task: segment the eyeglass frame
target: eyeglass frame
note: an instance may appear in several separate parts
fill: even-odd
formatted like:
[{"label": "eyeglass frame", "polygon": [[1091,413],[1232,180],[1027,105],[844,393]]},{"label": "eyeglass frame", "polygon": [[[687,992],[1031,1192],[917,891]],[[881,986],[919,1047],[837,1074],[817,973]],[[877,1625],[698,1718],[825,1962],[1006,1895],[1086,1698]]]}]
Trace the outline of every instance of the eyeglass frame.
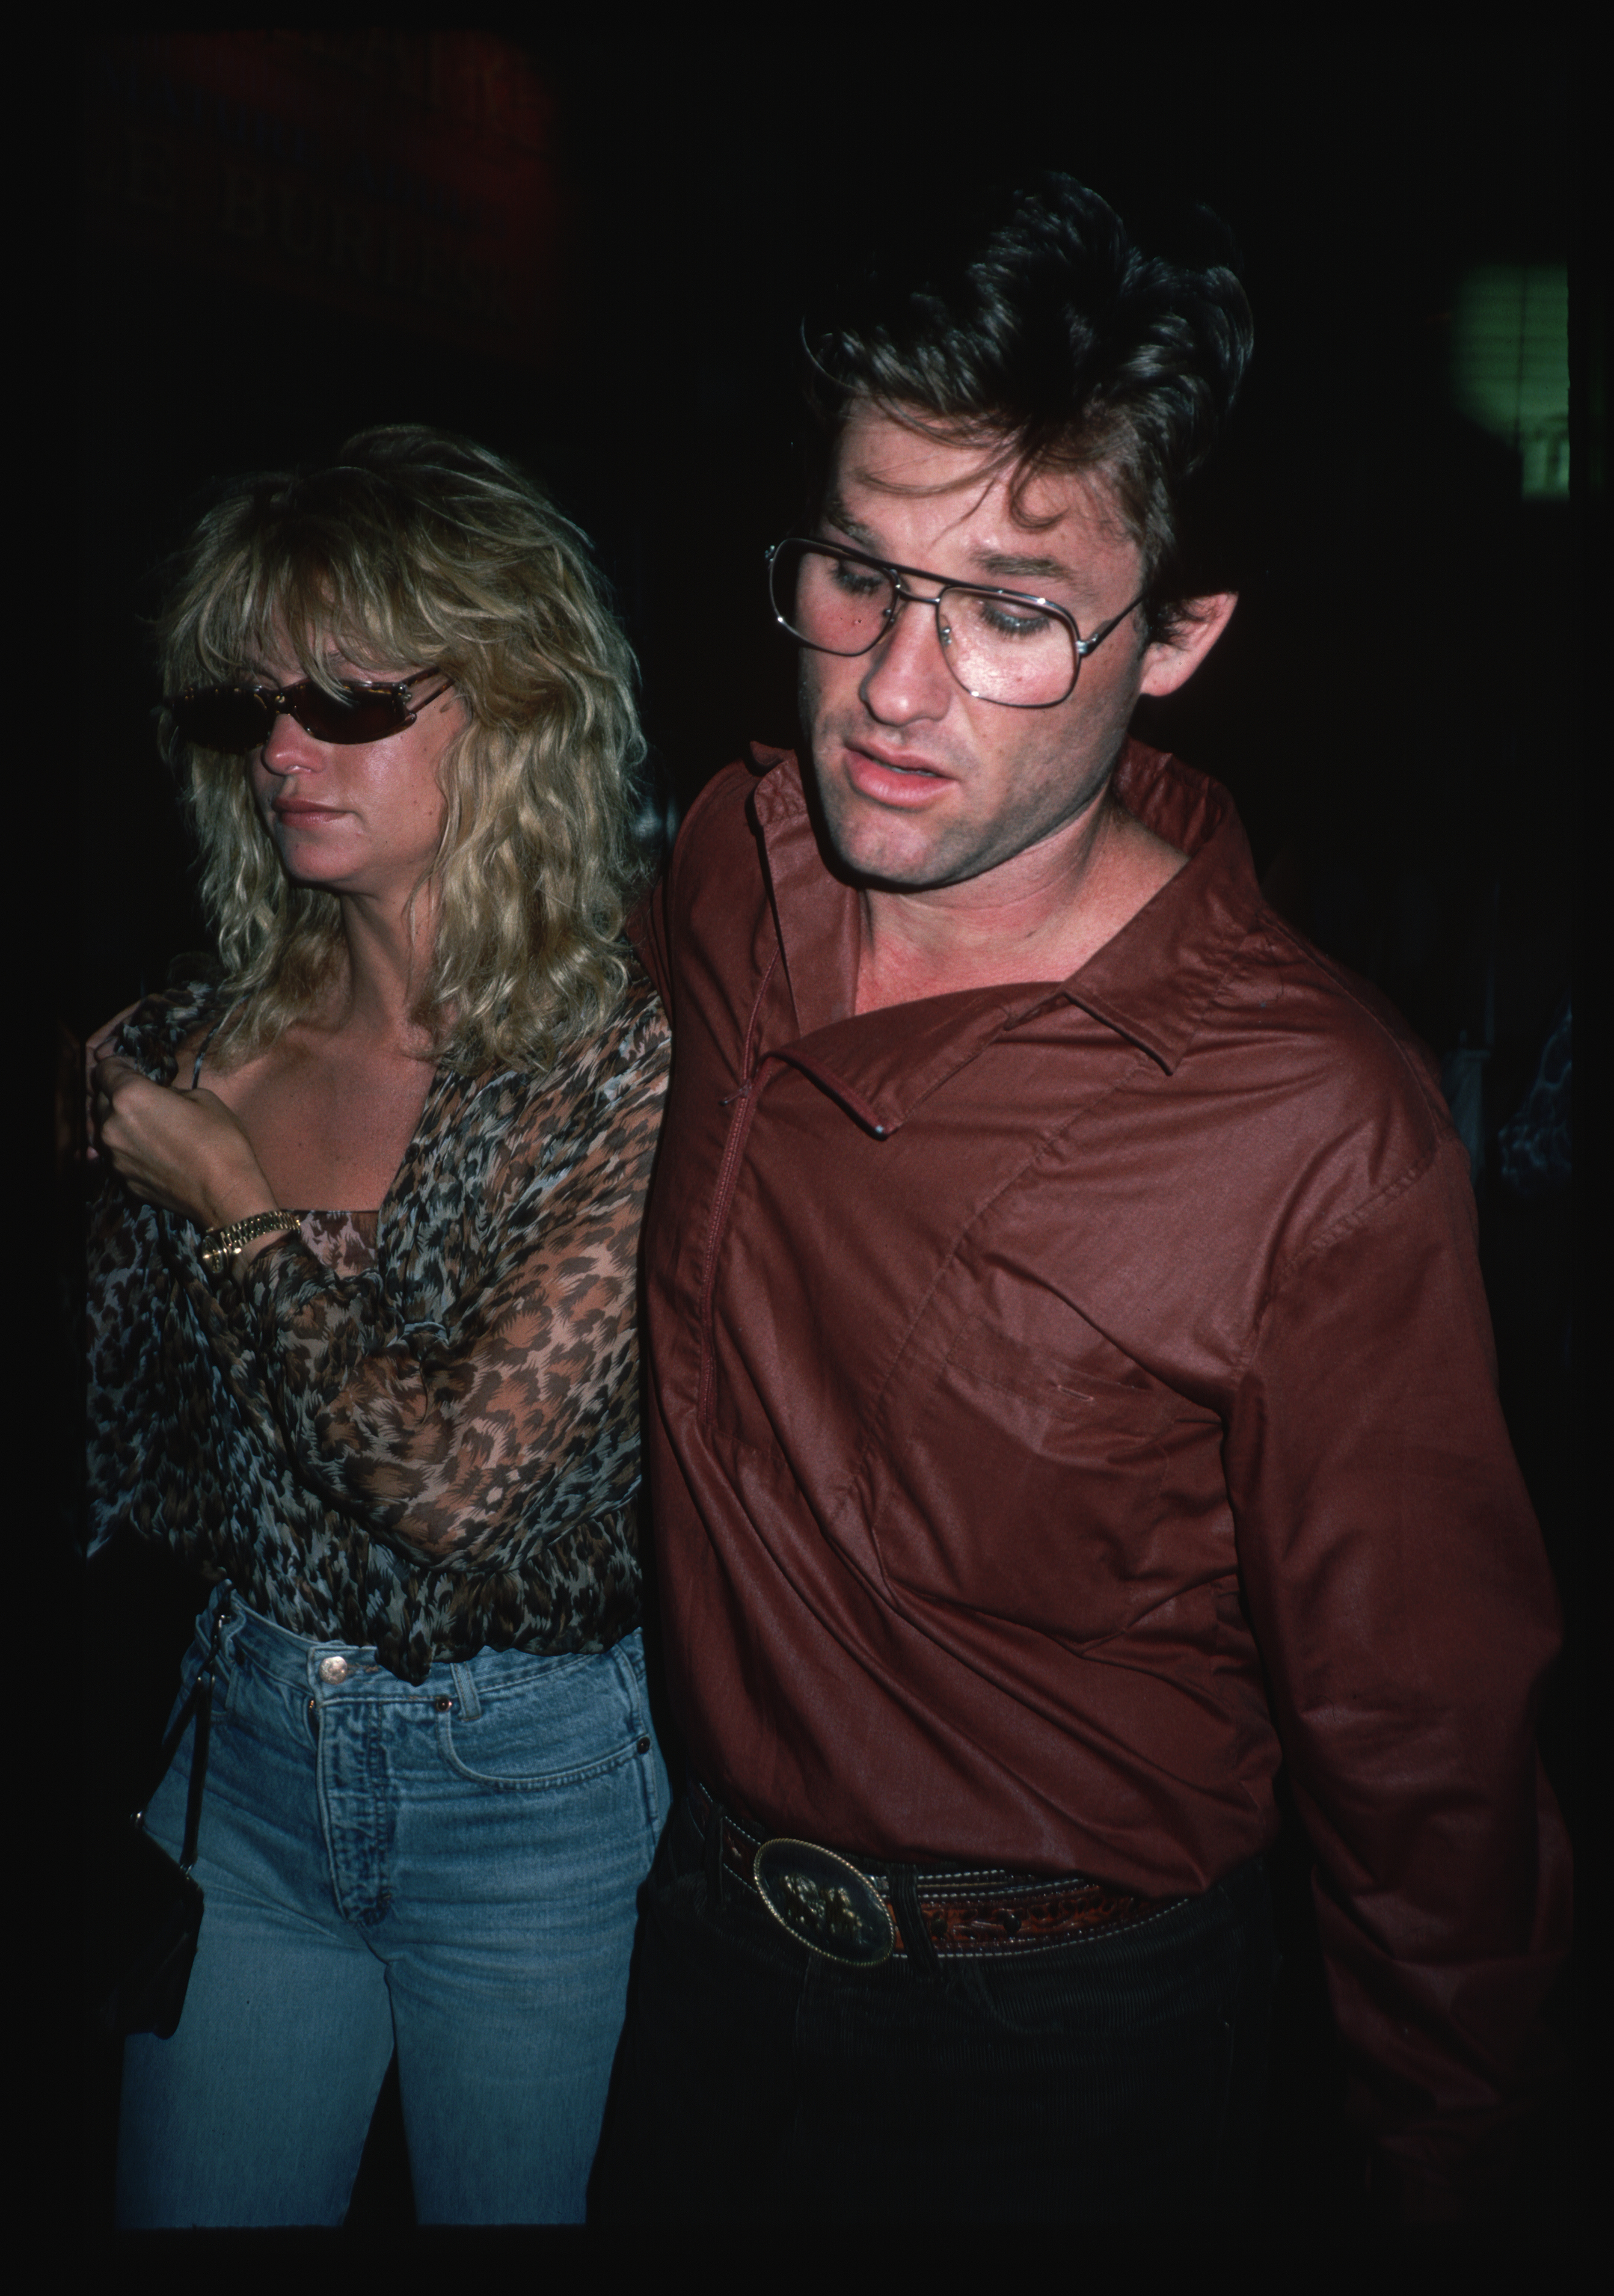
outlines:
[{"label": "eyeglass frame", "polygon": [[[873,651],[893,629],[902,603],[928,603],[937,610],[938,636],[943,657],[962,692],[994,705],[1020,709],[1044,709],[1061,706],[1076,689],[1082,662],[1143,603],[1146,590],[1088,637],[1083,637],[1072,614],[1056,602],[1036,594],[945,577],[936,572],[883,561],[851,547],[799,535],[788,535],[766,551],[770,600],[776,623],[796,642],[836,659],[860,660]],[[1070,634],[1075,657],[1070,681],[1062,693],[1049,701],[1022,702],[977,693],[966,685],[950,658],[948,641],[942,635],[939,607],[948,589],[1035,607],[1063,622]],[[817,644],[793,627],[780,611],[774,587],[774,570],[779,553],[791,545],[864,565],[887,577],[894,592],[893,606],[881,610],[884,627],[865,646],[848,652]],[[925,597],[905,589],[898,576],[934,581],[940,586],[935,597]]]},{"label": "eyeglass frame", "polygon": [[[365,746],[360,742],[332,742],[305,723],[293,705],[292,697],[311,689],[324,692],[315,680],[304,678],[285,690],[253,685],[188,686],[176,697],[166,697],[152,709],[153,718],[165,710],[173,712],[191,698],[217,693],[250,694],[271,706],[270,719],[263,738],[266,742],[272,737],[274,722],[281,715],[290,716],[310,738],[331,746]],[[413,701],[412,686],[443,672],[430,668],[397,681],[338,681],[351,691],[363,695],[381,695]],[[388,733],[370,738],[379,742],[392,739],[416,723],[422,711],[452,688],[455,680],[447,676],[438,690],[406,709],[401,722]],[[251,750],[229,754],[250,755]]]}]

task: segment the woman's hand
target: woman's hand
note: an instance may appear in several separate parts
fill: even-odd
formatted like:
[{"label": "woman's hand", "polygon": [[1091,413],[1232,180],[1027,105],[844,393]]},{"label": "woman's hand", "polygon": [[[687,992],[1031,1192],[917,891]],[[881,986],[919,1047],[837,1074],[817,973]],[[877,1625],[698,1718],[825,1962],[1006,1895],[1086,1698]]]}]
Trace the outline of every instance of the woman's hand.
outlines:
[{"label": "woman's hand", "polygon": [[128,1061],[114,1056],[98,1061],[92,1072],[92,1114],[99,1149],[137,1196],[192,1218],[204,1228],[218,1227],[278,1207],[247,1135],[226,1105],[209,1090],[182,1091],[153,1083]]},{"label": "woman's hand", "polygon": [[86,1156],[89,1162],[96,1161],[94,1072],[98,1063],[110,1056],[112,1043],[119,1028],[139,1009],[139,999],[123,1008],[101,1028],[92,1031],[83,1046],[84,1083],[86,1111]]}]

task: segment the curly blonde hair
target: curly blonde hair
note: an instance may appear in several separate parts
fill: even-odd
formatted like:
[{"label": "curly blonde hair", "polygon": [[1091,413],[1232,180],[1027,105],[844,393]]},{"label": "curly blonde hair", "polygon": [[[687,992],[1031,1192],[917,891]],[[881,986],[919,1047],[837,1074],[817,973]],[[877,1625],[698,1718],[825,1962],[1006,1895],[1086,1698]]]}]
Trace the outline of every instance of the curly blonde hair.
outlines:
[{"label": "curly blonde hair", "polygon": [[[438,1060],[471,1075],[498,1062],[544,1072],[566,1046],[597,1031],[619,1002],[628,978],[622,928],[643,868],[631,830],[643,743],[635,714],[634,659],[609,610],[584,538],[512,464],[477,445],[421,426],[373,428],[348,440],[330,466],[237,483],[194,529],[159,627],[165,693],[243,679],[281,644],[291,645],[307,678],[335,693],[332,653],[381,679],[423,664],[451,677],[467,716],[438,768],[446,802],[439,848],[421,885],[433,887],[436,931],[411,1014],[430,1034]],[[185,743],[165,715],[162,736],[201,848],[201,888],[233,1007],[215,1047],[233,1066],[313,1009],[343,954],[339,901],[332,892],[291,882],[256,805],[242,759]]]}]

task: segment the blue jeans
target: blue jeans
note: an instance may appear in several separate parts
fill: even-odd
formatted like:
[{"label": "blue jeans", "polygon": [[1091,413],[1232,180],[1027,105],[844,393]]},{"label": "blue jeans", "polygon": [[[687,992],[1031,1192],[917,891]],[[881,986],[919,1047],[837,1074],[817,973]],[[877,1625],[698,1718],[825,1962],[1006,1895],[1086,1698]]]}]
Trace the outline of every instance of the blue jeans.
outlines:
[{"label": "blue jeans", "polygon": [[1118,2225],[1192,2234],[1246,2210],[1260,2156],[1268,2010],[1276,1961],[1264,1860],[1252,1860],[1204,1892],[1132,1926],[1015,1956],[894,1957],[873,1970],[839,1966],[796,1942],[708,1850],[684,1801],[667,1830],[647,1888],[628,2009],[592,2188],[590,2220],[607,2229],[661,2233],[697,2225]]},{"label": "blue jeans", "polygon": [[[127,2042],[117,2173],[120,2226],[340,2225],[348,2207],[376,2098],[395,2049],[417,2213],[422,2224],[580,2222],[624,2003],[636,1903],[670,1800],[646,1700],[642,1640],[636,1632],[603,1654],[546,1658],[485,1650],[413,1685],[378,1667],[373,1650],[306,1640],[243,1610],[233,1595],[216,1682],[197,1864],[206,1909],[184,2014],[174,2038]],[[178,1855],[192,1741],[190,1734],[146,1814],[149,1831]],[[212,1624],[205,1613],[185,1662],[181,1696],[200,1672]]]}]

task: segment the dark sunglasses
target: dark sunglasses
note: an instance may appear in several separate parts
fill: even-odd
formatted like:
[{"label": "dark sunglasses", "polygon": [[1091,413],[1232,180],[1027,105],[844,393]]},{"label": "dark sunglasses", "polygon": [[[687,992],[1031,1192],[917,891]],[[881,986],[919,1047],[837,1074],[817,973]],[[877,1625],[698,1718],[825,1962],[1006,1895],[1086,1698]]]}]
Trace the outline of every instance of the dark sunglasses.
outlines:
[{"label": "dark sunglasses", "polygon": [[411,688],[439,672],[427,670],[390,685],[344,681],[335,696],[308,680],[282,691],[250,686],[224,685],[188,689],[160,705],[171,714],[181,738],[197,747],[224,754],[247,754],[264,745],[279,714],[287,714],[315,740],[336,745],[356,745],[386,740],[414,724],[420,711],[448,690],[454,680],[447,677],[436,691],[414,703]]}]

